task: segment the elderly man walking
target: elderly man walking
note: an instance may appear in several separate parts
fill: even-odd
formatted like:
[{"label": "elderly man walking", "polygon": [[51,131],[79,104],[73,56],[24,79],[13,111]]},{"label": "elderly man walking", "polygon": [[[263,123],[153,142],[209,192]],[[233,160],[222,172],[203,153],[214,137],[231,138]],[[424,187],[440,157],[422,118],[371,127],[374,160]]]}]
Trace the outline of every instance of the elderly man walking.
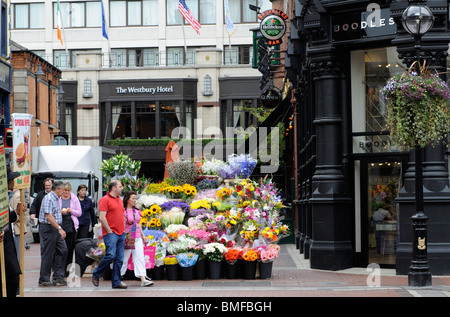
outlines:
[{"label": "elderly man walking", "polygon": [[[63,191],[63,182],[59,181],[55,181],[52,186],[52,191],[43,198],[39,214],[39,229],[41,252],[41,264],[39,282],[39,286],[68,285],[64,278],[67,253],[67,248],[65,240],[66,232],[61,228],[62,218],[61,209],[59,205],[59,198]],[[53,274],[52,281],[50,281],[51,272],[53,269]]]},{"label": "elderly man walking", "polygon": [[95,270],[92,272],[92,281],[94,286],[98,286],[100,277],[108,266],[114,261],[112,272],[112,287],[125,289],[128,286],[121,282],[121,273],[120,273],[123,261],[124,253],[125,233],[124,208],[122,199],[120,198],[123,188],[121,182],[117,180],[113,180],[109,185],[108,192],[105,196],[100,199],[99,204],[99,220],[102,226],[102,231],[103,239],[106,249],[106,253]]}]

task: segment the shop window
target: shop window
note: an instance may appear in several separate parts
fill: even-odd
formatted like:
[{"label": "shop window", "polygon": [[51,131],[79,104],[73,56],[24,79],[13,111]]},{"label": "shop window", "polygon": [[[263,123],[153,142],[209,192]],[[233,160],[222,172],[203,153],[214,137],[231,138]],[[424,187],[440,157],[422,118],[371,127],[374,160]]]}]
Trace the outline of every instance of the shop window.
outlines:
[{"label": "shop window", "polygon": [[394,201],[398,196],[400,185],[402,164],[399,162],[378,162],[368,164],[368,203],[367,210],[369,210],[368,243],[369,241],[369,263],[377,263],[381,265],[391,265],[395,264],[395,254],[398,244],[398,230],[397,211]]},{"label": "shop window", "polygon": [[386,126],[385,112],[386,106],[381,90],[392,76],[400,72],[405,71],[405,67],[398,58],[398,55],[395,47],[389,47],[380,49],[352,51],[352,120],[353,142],[353,151],[356,153],[397,151],[397,148],[390,146],[390,138]]}]

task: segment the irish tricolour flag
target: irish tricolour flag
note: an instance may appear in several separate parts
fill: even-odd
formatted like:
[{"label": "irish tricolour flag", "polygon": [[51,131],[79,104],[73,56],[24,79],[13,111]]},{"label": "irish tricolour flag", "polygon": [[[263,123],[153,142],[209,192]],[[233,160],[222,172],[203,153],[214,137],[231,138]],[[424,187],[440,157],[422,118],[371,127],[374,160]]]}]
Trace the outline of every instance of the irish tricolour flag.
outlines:
[{"label": "irish tricolour flag", "polygon": [[60,41],[63,46],[64,44],[63,45],[62,33],[62,24],[61,13],[59,4],[59,0],[57,2],[57,37]]}]

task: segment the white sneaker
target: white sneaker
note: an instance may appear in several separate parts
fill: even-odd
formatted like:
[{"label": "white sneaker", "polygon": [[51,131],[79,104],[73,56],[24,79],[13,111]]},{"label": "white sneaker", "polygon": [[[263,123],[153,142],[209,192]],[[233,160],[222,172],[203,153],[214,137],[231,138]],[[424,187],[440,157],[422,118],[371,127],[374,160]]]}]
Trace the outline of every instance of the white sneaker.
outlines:
[{"label": "white sneaker", "polygon": [[141,283],[141,287],[146,287],[151,286],[155,283],[153,281],[145,280],[145,281]]}]

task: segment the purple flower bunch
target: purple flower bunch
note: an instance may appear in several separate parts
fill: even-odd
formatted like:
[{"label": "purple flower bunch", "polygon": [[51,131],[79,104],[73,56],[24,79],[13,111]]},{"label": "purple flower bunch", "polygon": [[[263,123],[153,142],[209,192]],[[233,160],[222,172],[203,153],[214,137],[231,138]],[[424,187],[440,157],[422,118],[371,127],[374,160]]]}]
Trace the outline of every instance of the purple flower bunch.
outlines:
[{"label": "purple flower bunch", "polygon": [[430,96],[446,100],[450,98],[450,90],[446,82],[441,79],[437,74],[431,74],[429,73],[421,74],[412,71],[401,74],[398,74],[389,79],[386,85],[383,87],[382,92],[386,99],[393,99],[399,97],[404,97],[412,101],[421,100]]},{"label": "purple flower bunch", "polygon": [[218,169],[219,175],[224,179],[245,178],[249,178],[253,171],[257,163],[257,160],[252,158],[250,155],[240,154],[242,155],[231,154],[228,158],[227,164],[224,165]]},{"label": "purple flower bunch", "polygon": [[161,205],[160,206],[162,211],[168,211],[175,207],[176,207],[180,208],[184,213],[189,212],[190,208],[191,207],[187,204],[182,202],[173,201],[169,201],[169,202],[164,203]]}]

